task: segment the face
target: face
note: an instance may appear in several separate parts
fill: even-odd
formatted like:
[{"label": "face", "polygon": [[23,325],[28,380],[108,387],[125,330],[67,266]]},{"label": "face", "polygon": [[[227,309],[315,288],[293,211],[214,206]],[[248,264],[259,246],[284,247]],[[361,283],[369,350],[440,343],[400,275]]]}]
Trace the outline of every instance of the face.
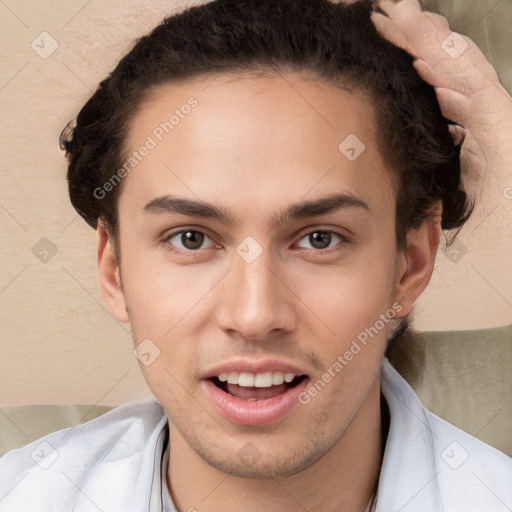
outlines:
[{"label": "face", "polygon": [[[135,345],[143,347],[142,371],[150,387],[169,415],[173,449],[187,451],[214,467],[235,475],[259,478],[294,474],[314,463],[339,445],[367,403],[378,404],[381,364],[391,318],[404,316],[428,279],[433,239],[428,233],[411,240],[411,252],[398,254],[395,239],[395,199],[387,168],[377,148],[373,111],[366,97],[289,71],[276,77],[234,74],[159,87],[133,120],[127,143],[130,152],[154,145],[126,177],[118,203],[122,288],[115,277],[117,267],[103,230],[100,234],[99,260],[104,296],[117,319],[131,322]],[[174,124],[167,134],[161,126],[177,108]],[[245,454],[258,461],[249,465]]]}]

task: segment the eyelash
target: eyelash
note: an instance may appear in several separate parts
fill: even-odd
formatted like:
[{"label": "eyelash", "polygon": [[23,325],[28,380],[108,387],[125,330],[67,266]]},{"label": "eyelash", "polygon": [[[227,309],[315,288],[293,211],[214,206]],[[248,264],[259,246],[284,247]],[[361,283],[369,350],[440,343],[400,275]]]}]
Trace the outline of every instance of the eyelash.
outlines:
[{"label": "eyelash", "polygon": [[[172,232],[165,235],[162,242],[172,253],[180,255],[190,255],[195,253],[199,253],[204,249],[198,249],[194,250],[190,249],[185,251],[176,248],[169,241],[176,236],[187,232],[191,232],[203,234],[207,238],[215,244],[214,240],[205,232],[198,229],[189,228],[184,230],[183,228]],[[315,229],[305,233],[298,240],[299,242],[313,233],[323,233],[334,234],[339,238],[342,245],[347,245],[351,241],[347,235],[340,231],[331,228],[329,229]],[[335,246],[322,249],[307,249],[305,250],[312,251],[317,254],[328,254],[339,249],[337,249],[338,243]]]}]

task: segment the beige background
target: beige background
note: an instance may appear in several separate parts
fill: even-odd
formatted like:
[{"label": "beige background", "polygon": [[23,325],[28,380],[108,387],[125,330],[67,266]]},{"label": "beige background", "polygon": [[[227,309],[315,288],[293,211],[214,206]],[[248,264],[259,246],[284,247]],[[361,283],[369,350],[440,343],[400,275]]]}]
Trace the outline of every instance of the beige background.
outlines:
[{"label": "beige background", "polygon": [[[105,308],[97,277],[95,255],[95,233],[75,213],[68,200],[65,159],[58,146],[58,136],[69,119],[73,118],[99,82],[129,48],[133,39],[145,33],[160,21],[162,16],[191,3],[184,1],[45,1],[5,0],[0,3],[0,47],[2,67],[0,79],[0,103],[2,154],[0,165],[0,404],[57,403],[83,403],[115,405],[144,397],[149,393],[135,358],[129,327],[114,320]],[[456,261],[440,251],[431,285],[416,307],[416,327],[422,330],[472,329],[504,325],[512,323],[512,200],[505,199],[504,190],[512,185],[512,174],[497,176],[488,171],[485,198],[471,222],[461,231],[459,244],[454,247],[462,257]],[[490,60],[498,67],[502,82],[512,89],[511,69],[503,66],[512,59],[510,28],[507,34],[495,30],[495,23],[500,22],[509,28],[512,22],[512,2],[494,0],[474,2],[463,0],[456,2],[436,2],[455,19],[454,30],[463,22]],[[38,54],[51,49],[51,36],[59,47],[45,59]],[[462,3],[477,5],[470,14],[465,13]]]}]

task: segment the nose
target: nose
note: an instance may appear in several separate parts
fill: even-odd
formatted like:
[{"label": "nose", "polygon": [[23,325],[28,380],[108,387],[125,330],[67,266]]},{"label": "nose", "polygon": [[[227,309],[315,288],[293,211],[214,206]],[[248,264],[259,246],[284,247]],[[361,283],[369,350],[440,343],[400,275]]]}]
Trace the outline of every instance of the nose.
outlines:
[{"label": "nose", "polygon": [[263,340],[272,334],[290,332],[294,330],[297,318],[293,294],[286,282],[286,276],[283,266],[274,261],[269,251],[265,249],[256,260],[249,263],[237,254],[234,259],[234,265],[223,281],[220,303],[216,310],[217,318],[219,326],[226,331],[231,332],[236,331],[246,339],[255,340]]}]

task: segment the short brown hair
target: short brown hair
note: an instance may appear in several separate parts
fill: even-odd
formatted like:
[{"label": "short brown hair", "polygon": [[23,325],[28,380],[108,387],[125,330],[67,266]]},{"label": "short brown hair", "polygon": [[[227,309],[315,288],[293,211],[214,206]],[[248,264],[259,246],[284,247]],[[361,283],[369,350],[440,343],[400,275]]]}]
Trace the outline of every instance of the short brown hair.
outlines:
[{"label": "short brown hair", "polygon": [[442,116],[433,87],[420,79],[412,65],[412,57],[380,36],[369,16],[377,6],[373,0],[337,3],[323,0],[215,0],[168,17],[147,35],[140,38],[82,108],[76,120],[76,126],[64,144],[69,163],[68,176],[70,200],[77,211],[91,226],[96,227],[99,218],[103,219],[118,248],[118,227],[117,204],[122,182],[104,198],[97,199],[94,191],[108,181],[124,163],[123,147],[131,119],[151,91],[159,85],[190,79],[208,73],[227,71],[266,69],[270,71],[285,67],[313,73],[326,82],[366,91],[376,113],[379,146],[396,184],[396,235],[398,248],[405,248],[407,231],[421,224],[432,212],[432,207],[439,200],[443,201],[442,228],[447,229],[461,228],[473,208],[460,185],[459,147],[455,146],[448,131],[449,121]]}]

